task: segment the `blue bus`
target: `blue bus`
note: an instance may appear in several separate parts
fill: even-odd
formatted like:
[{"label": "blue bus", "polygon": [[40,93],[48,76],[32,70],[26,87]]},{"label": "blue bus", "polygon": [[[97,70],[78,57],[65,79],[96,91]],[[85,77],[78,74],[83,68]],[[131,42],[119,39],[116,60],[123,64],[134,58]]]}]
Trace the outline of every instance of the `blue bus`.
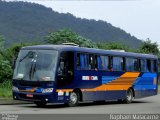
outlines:
[{"label": "blue bus", "polygon": [[127,103],[131,103],[133,99],[146,97],[150,96],[157,95],[158,91],[158,60],[157,56],[148,54],[143,54],[127,52],[123,52],[110,50],[105,50],[89,48],[80,47],[71,45],[37,45],[35,46],[28,46],[21,48],[15,63],[13,79],[13,89],[12,87],[13,95],[13,99],[18,100],[29,101],[33,101],[36,105],[40,107],[44,106],[48,103],[64,103],[70,106],[76,106],[79,102],[84,101],[106,101],[115,100]]}]

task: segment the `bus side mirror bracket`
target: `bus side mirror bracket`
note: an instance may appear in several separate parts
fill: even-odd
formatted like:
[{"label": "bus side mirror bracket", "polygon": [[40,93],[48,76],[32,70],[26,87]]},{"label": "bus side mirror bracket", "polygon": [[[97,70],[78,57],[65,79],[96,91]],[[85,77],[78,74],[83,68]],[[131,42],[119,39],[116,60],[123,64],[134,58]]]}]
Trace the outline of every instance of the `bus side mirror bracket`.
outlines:
[{"label": "bus side mirror bracket", "polygon": [[14,57],[12,60],[12,66],[11,66],[13,70],[15,68],[17,57]]}]

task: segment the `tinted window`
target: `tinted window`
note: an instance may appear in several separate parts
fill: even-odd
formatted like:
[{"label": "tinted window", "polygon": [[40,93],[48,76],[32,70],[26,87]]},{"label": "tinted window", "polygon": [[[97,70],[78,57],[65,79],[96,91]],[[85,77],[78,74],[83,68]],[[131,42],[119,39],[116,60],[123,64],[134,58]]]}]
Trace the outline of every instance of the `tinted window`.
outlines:
[{"label": "tinted window", "polygon": [[78,53],[77,56],[77,69],[86,70],[95,70],[97,67],[97,56],[93,55],[94,54],[90,54]]},{"label": "tinted window", "polygon": [[147,72],[148,71],[147,66],[147,60],[143,59],[139,60],[141,61],[140,65],[141,63],[141,71],[143,72]]},{"label": "tinted window", "polygon": [[126,58],[126,70],[129,71],[139,71],[138,60],[139,59],[130,58]]},{"label": "tinted window", "polygon": [[88,59],[89,61],[88,56],[87,54],[79,54],[78,52],[77,57],[77,69],[88,69],[89,68],[88,64],[89,62]]},{"label": "tinted window", "polygon": [[108,70],[108,56],[97,56],[97,66],[98,70]]},{"label": "tinted window", "polygon": [[112,57],[112,70],[115,71],[123,71],[123,58],[121,57]]}]

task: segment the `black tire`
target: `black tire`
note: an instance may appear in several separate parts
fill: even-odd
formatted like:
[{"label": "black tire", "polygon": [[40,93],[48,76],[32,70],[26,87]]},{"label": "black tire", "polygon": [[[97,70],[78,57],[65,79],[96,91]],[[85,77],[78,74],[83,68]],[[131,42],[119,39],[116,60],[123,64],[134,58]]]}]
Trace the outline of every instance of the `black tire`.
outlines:
[{"label": "black tire", "polygon": [[45,102],[39,101],[35,101],[37,102],[33,102],[35,103],[37,107],[45,107],[47,103]]},{"label": "black tire", "polygon": [[125,100],[124,98],[124,103],[127,103],[128,104],[132,102],[133,100],[133,93],[132,89],[129,89],[127,92]]},{"label": "black tire", "polygon": [[66,104],[70,107],[73,107],[78,105],[80,96],[79,97],[79,93],[72,91],[74,92],[71,92],[68,103]]}]

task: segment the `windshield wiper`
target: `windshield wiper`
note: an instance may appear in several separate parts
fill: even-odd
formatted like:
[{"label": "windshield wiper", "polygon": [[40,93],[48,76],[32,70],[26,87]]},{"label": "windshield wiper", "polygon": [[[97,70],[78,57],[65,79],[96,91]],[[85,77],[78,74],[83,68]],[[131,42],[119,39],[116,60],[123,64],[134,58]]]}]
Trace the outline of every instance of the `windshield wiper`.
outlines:
[{"label": "windshield wiper", "polygon": [[36,71],[36,60],[33,60],[31,66],[30,70],[29,71],[29,78],[31,81],[31,79],[34,75],[34,74]]},{"label": "windshield wiper", "polygon": [[33,58],[35,54],[35,52],[31,51],[29,51],[24,57],[19,60],[21,62],[28,57],[31,58]]}]

